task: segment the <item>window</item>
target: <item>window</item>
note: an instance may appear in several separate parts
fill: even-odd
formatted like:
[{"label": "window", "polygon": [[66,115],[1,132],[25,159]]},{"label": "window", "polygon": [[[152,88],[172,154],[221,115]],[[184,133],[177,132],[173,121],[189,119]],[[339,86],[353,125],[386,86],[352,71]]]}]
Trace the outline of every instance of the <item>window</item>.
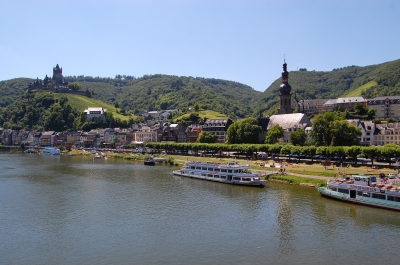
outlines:
[{"label": "window", "polygon": [[349,194],[349,190],[348,189],[344,189],[338,188],[338,192],[345,194]]}]

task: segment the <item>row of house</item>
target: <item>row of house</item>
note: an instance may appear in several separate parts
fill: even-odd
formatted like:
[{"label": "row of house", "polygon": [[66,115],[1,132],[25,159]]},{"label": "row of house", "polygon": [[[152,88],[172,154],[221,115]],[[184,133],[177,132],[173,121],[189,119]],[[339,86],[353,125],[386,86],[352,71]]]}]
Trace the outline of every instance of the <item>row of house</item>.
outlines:
[{"label": "row of house", "polygon": [[309,115],[319,113],[323,111],[333,111],[339,109],[352,111],[357,103],[361,103],[365,107],[374,109],[376,113],[376,117],[382,119],[392,118],[395,119],[400,119],[400,96],[390,96],[378,97],[371,99],[366,99],[361,96],[357,97],[348,97],[333,99],[322,99],[302,100],[298,102],[299,108],[300,111]]},{"label": "row of house", "polygon": [[123,147],[129,144],[138,145],[142,145],[148,142],[173,141],[174,142],[195,142],[201,133],[200,126],[196,125],[187,126],[182,124],[173,124],[165,123],[163,124],[148,125],[146,124],[135,124],[129,129],[112,128],[100,129],[95,129],[88,132],[80,131],[57,132],[53,131],[47,131],[43,132],[33,131],[4,129],[0,128],[0,136],[2,144],[8,146],[14,145],[37,146],[43,147],[50,146],[81,147],[104,148],[112,146]]},{"label": "row of house", "polygon": [[[185,142],[194,143],[203,132],[208,132],[217,136],[217,143],[225,143],[228,129],[233,122],[230,118],[220,118],[218,119],[209,119],[202,125],[196,124],[188,125],[180,124],[160,123],[151,125],[147,124],[133,124],[131,128],[127,129],[115,128],[95,129],[88,132],[76,131],[61,132],[49,131],[42,132],[34,131],[3,129],[0,128],[0,136],[2,144],[7,146],[24,144],[26,146],[55,146],[95,148],[106,148],[112,146],[123,148],[129,144],[134,145],[143,145],[147,142]],[[377,124],[372,121],[363,121],[357,119],[347,121],[360,128],[361,134],[359,138],[361,145],[374,145],[381,146],[392,143],[400,146],[400,123]],[[278,123],[284,130],[284,137],[279,140],[288,143],[290,142],[290,134],[299,129],[304,129],[309,136],[312,131],[312,125],[306,114],[300,113],[292,113],[294,114],[274,115],[267,117],[259,118],[258,121],[262,129],[259,139],[261,144],[264,141],[267,131]]]}]

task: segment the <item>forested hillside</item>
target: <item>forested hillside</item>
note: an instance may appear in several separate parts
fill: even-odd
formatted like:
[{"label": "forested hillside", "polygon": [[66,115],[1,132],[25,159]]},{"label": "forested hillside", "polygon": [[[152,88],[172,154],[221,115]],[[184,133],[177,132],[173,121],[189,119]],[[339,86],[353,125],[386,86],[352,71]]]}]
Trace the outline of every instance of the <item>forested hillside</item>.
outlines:
[{"label": "forested hillside", "polygon": [[[135,122],[136,117],[129,115],[124,116],[116,112],[115,108],[98,100],[76,95],[66,94],[59,94],[48,92],[24,91],[19,98],[5,108],[1,109],[0,114],[0,126],[9,129],[20,129],[37,130],[41,131],[46,130],[62,131],[67,130],[83,130],[87,131],[94,128],[115,127],[119,127],[126,128]],[[86,122],[83,113],[84,109],[88,107],[104,107],[107,109],[106,122],[105,124],[93,122]]]},{"label": "forested hillside", "polygon": [[121,109],[129,109],[136,115],[140,114],[145,110],[187,109],[198,103],[201,109],[206,110],[213,110],[224,114],[232,118],[242,118],[251,115],[253,102],[261,92],[256,91],[250,87],[237,82],[215,79],[159,75],[148,75],[135,79],[115,79],[79,77],[67,77],[66,80],[70,82],[76,82],[80,84],[84,90],[87,88],[94,93],[93,97],[97,98],[109,103],[113,104],[117,103]]},{"label": "forested hillside", "polygon": [[[307,71],[303,68],[302,71],[291,71],[289,74],[289,82],[292,88],[292,94],[296,93],[299,100],[304,99],[314,99],[321,98],[330,99],[347,96],[362,96],[369,98],[380,96],[385,96],[400,95],[400,60],[393,61],[381,64],[363,67],[354,66],[350,66],[338,69],[334,69],[328,72],[316,71]],[[281,83],[281,79],[279,78],[270,85],[256,105],[263,105],[262,109],[265,114],[276,114],[278,107],[279,91],[279,87]]]},{"label": "forested hillside", "polygon": [[[119,108],[122,113],[132,113],[138,115],[145,110],[187,109],[192,107],[197,103],[201,110],[213,110],[234,119],[255,116],[262,110],[264,114],[276,114],[278,109],[279,89],[281,82],[280,74],[281,68],[270,69],[277,72],[277,78],[268,88],[265,92],[259,92],[246,85],[237,82],[211,78],[189,77],[183,77],[157,74],[144,76],[139,78],[118,75],[114,78],[106,78],[86,76],[70,76],[64,78],[70,83],[78,83],[83,91],[87,89],[93,92],[93,97]],[[400,95],[400,60],[363,67],[349,66],[327,72],[302,70],[289,72],[289,82],[292,87],[292,94],[296,93],[298,99],[333,98],[345,96],[357,96],[362,95],[368,98],[383,96]],[[33,79],[23,78],[18,78],[0,82],[0,110],[18,99],[22,92]]]}]

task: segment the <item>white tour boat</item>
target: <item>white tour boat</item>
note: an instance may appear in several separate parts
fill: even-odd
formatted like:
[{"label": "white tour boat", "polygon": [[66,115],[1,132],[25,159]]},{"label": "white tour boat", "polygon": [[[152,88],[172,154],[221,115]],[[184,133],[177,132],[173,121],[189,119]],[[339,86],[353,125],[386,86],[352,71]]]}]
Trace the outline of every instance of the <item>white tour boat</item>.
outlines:
[{"label": "white tour boat", "polygon": [[56,148],[50,147],[46,147],[42,150],[42,154],[49,155],[60,155],[60,150]]},{"label": "white tour boat", "polygon": [[327,197],[346,202],[387,209],[400,211],[400,188],[390,182],[378,182],[376,177],[362,174],[358,174],[342,179],[329,180],[326,187],[318,187],[318,190],[322,196]]},{"label": "white tour boat", "polygon": [[221,163],[193,162],[188,162],[179,170],[172,171],[174,175],[218,182],[223,183],[239,185],[250,186],[264,187],[266,183],[266,180],[261,180],[261,176],[259,174],[255,174],[251,172],[248,165],[241,165],[234,161],[225,164]]}]

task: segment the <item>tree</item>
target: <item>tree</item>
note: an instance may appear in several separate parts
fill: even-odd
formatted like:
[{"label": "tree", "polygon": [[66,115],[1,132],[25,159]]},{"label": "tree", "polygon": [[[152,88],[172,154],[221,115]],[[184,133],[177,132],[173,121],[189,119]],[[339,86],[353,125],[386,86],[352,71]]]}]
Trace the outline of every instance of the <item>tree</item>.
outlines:
[{"label": "tree", "polygon": [[361,152],[361,147],[359,146],[350,146],[345,148],[345,152],[348,156],[352,157],[354,162],[355,162],[356,165],[357,163],[357,156],[361,154],[362,150]]},{"label": "tree", "polygon": [[339,113],[335,112],[325,112],[315,116],[313,123],[313,129],[311,135],[317,146],[330,146],[328,145],[345,146],[355,145],[359,144],[357,136],[359,136],[361,133],[359,128],[349,123],[341,117]]},{"label": "tree", "polygon": [[196,102],[194,106],[194,111],[198,112],[200,109],[200,107],[198,103]]},{"label": "tree", "polygon": [[197,140],[196,142],[199,143],[216,143],[217,139],[217,135],[212,134],[208,132],[203,132]]},{"label": "tree", "polygon": [[329,123],[329,129],[331,132],[332,136],[332,140],[331,145],[340,146],[348,146],[357,145],[359,144],[359,140],[357,136],[361,135],[360,129],[356,126],[352,124],[350,124],[345,120],[337,120]]},{"label": "tree", "polygon": [[65,122],[63,119],[63,110],[60,105],[61,104],[56,103],[51,107],[50,111],[50,115],[45,118],[44,125],[47,130],[58,131],[63,131],[65,128]]},{"label": "tree", "polygon": [[290,141],[292,145],[295,145],[304,146],[305,143],[307,139],[307,135],[304,129],[298,129],[290,134]]},{"label": "tree", "polygon": [[376,110],[371,108],[369,110],[368,108],[367,117],[368,119],[373,120],[375,118],[376,114]]},{"label": "tree", "polygon": [[266,138],[265,143],[270,144],[274,144],[278,142],[278,139],[283,137],[283,128],[278,124],[275,125],[275,126],[270,129],[267,133],[267,134]]},{"label": "tree", "polygon": [[373,167],[373,159],[377,157],[380,152],[380,148],[382,147],[372,146],[365,146],[367,147],[362,147],[361,152],[363,157],[370,158],[371,160],[371,164]]},{"label": "tree", "polygon": [[354,107],[354,110],[357,115],[366,115],[368,111],[367,109],[362,103],[358,102]]},{"label": "tree", "polygon": [[230,144],[238,144],[251,143],[255,144],[260,142],[258,138],[261,132],[261,128],[262,127],[258,126],[258,122],[257,119],[253,118],[246,118],[229,126],[228,130],[227,131],[227,143]]},{"label": "tree", "polygon": [[82,88],[80,84],[76,83],[70,83],[69,85],[68,83],[68,88],[74,91],[78,91],[82,89],[80,88]]}]

